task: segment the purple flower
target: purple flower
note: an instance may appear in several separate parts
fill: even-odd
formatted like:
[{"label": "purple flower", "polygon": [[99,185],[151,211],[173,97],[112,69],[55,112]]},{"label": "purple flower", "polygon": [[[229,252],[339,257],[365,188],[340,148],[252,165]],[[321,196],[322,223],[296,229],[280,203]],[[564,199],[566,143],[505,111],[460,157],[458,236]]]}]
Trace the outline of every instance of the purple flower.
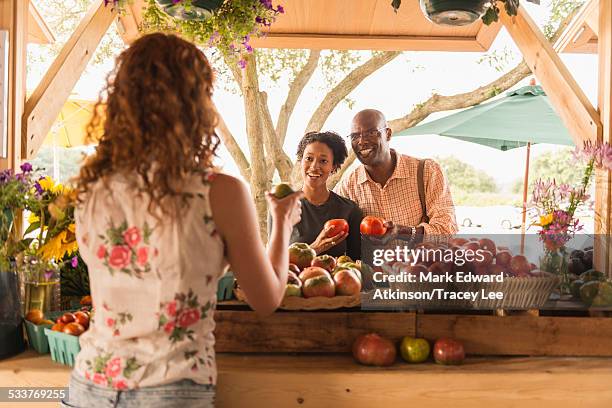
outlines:
[{"label": "purple flower", "polygon": [[20,167],[20,168],[23,173],[27,173],[32,171],[33,169],[31,164],[27,162],[24,162]]},{"label": "purple flower", "polygon": [[284,12],[285,12],[283,7],[280,5],[278,5],[276,11],[277,13],[284,14]]},{"label": "purple flower", "polygon": [[253,48],[248,44],[245,44],[245,48],[248,53],[252,53],[253,52]]},{"label": "purple flower", "polygon": [[75,256],[71,259],[71,265],[74,269],[75,268],[78,266],[78,258],[79,257]]},{"label": "purple flower", "polygon": [[8,169],[1,172],[0,173],[0,183],[5,183],[9,181],[12,177],[12,170],[10,169]]},{"label": "purple flower", "polygon": [[34,187],[36,190],[38,195],[42,195],[44,191],[40,184],[37,182],[35,182]]},{"label": "purple flower", "polygon": [[256,23],[262,24],[264,20],[260,17],[258,15],[255,19]]},{"label": "purple flower", "polygon": [[265,8],[269,10],[273,8],[272,4],[272,0],[260,0],[260,2]]},{"label": "purple flower", "polygon": [[53,276],[54,272],[54,270],[50,269],[52,270],[48,270],[44,272],[44,276],[46,280],[48,280]]},{"label": "purple flower", "polygon": [[238,65],[241,69],[245,69],[247,64],[246,65],[246,60],[242,59],[241,59],[238,61]]}]

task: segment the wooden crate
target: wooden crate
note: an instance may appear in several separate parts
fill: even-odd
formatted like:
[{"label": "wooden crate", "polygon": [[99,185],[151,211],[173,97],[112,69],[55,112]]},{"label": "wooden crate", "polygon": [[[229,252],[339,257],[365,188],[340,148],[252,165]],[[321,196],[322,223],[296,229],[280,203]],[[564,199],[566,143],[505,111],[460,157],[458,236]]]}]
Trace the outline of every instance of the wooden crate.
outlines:
[{"label": "wooden crate", "polygon": [[260,318],[253,312],[243,308],[236,310],[217,310],[215,315],[216,325],[216,350],[221,352],[270,353],[327,353],[350,352],[352,343],[358,335],[370,332],[376,332],[397,342],[404,336],[417,336],[433,340],[443,337],[452,337],[463,341],[467,354],[476,355],[579,356],[612,356],[612,317],[588,317],[542,316],[531,314],[497,316],[488,314],[445,314],[402,312],[368,312],[357,310],[310,312],[278,312],[267,318]]},{"label": "wooden crate", "polygon": [[414,336],[416,327],[415,313],[410,312],[396,313],[370,313],[357,311],[331,312],[277,312],[266,318],[259,318],[254,312],[247,310],[217,310],[215,314],[216,328],[215,332],[216,340],[215,350],[219,352],[350,352],[353,341],[358,335],[372,332],[376,332],[395,341],[399,341],[403,336],[410,335]]}]

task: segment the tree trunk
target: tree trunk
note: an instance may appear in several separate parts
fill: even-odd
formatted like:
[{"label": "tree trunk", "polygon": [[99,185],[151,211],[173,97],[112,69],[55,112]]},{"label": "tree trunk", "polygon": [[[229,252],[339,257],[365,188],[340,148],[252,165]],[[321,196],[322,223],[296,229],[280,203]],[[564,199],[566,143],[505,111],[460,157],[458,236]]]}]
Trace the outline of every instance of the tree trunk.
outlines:
[{"label": "tree trunk", "polygon": [[242,72],[242,88],[246,119],[247,135],[251,161],[250,189],[256,208],[260,230],[260,235],[263,241],[267,243],[267,230],[266,226],[267,214],[267,204],[265,200],[265,193],[270,187],[270,182],[266,175],[266,171],[262,122],[260,113],[258,77],[256,70],[256,60],[253,54],[246,56],[247,66]]}]

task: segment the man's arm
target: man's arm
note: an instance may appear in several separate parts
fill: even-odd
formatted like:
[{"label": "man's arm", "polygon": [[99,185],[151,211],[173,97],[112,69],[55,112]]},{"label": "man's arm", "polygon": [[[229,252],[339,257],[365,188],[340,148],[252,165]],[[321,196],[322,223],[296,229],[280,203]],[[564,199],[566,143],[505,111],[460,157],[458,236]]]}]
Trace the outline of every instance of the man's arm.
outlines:
[{"label": "man's arm", "polygon": [[429,223],[420,223],[417,228],[422,227],[425,235],[436,235],[453,234],[457,233],[458,229],[456,221],[454,205],[452,199],[448,183],[439,164],[432,160],[427,160],[425,166],[424,174],[425,184],[425,198]]}]

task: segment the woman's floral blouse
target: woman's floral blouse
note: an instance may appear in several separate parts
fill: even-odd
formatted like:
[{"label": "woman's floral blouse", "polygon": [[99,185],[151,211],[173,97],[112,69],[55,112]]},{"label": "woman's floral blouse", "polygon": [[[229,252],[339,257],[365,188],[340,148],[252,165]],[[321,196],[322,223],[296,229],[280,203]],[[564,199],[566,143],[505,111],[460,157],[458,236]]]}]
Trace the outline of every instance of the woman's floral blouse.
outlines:
[{"label": "woman's floral blouse", "polygon": [[[82,256],[89,268],[91,292],[94,305],[94,316],[89,330],[80,337],[81,350],[77,358],[75,369],[80,375],[100,386],[118,389],[128,389],[166,384],[188,378],[200,384],[216,384],[216,372],[213,337],[217,282],[227,266],[223,242],[215,230],[208,198],[209,184],[215,174],[209,173],[191,177],[181,189],[188,202],[175,221],[165,215],[152,216],[147,210],[146,196],[139,195],[126,178],[115,176],[105,186],[102,181],[95,185],[83,204],[76,209],[78,243]],[[178,204],[184,198],[177,197]]]}]

